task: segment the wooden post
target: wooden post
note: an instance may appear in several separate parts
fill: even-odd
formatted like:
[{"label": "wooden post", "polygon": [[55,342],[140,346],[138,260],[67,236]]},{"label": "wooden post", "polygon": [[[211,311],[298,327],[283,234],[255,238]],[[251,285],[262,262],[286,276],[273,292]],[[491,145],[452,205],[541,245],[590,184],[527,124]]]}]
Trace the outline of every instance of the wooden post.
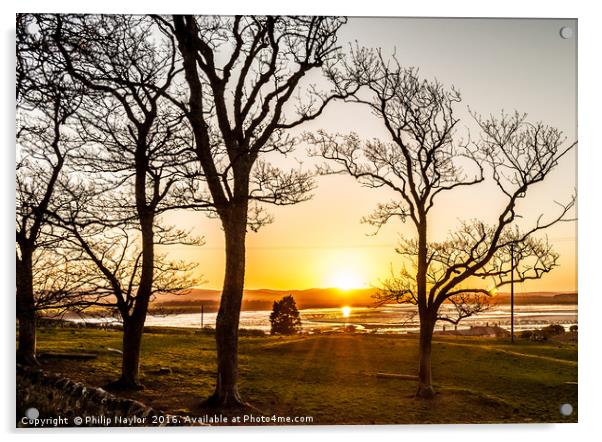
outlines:
[{"label": "wooden post", "polygon": [[511,255],[511,342],[514,343],[514,246],[515,245],[511,244],[511,251],[510,249]]},{"label": "wooden post", "polygon": [[205,304],[201,303],[201,329],[205,328],[204,327],[204,305]]}]

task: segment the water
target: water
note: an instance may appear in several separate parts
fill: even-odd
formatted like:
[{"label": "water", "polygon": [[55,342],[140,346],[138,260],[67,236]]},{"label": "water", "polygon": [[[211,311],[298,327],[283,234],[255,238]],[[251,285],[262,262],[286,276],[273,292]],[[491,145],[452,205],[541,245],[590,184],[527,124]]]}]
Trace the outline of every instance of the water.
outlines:
[{"label": "water", "polygon": [[[353,307],[349,316],[344,318],[342,309],[332,308],[305,309],[300,311],[303,331],[334,330],[353,324],[357,331],[380,333],[405,333],[418,331],[418,319],[415,313],[417,307],[406,305],[387,305],[377,308]],[[554,323],[563,325],[567,330],[572,325],[577,324],[577,305],[556,304],[546,305],[515,305],[515,331],[538,328]],[[510,305],[499,305],[487,311],[461,321],[457,329],[466,329],[476,325],[497,325],[506,329],[510,329]],[[146,325],[151,326],[201,328],[201,313],[186,313],[186,314],[152,315],[147,316]],[[269,333],[270,327],[269,316],[271,311],[263,310],[261,311],[245,311],[241,312],[240,328],[261,330]],[[214,327],[217,313],[205,313],[203,321],[205,326]],[[439,320],[436,327],[439,331],[445,326],[448,330],[453,329],[453,325]],[[88,322],[104,321],[100,319],[87,318],[82,320]],[[452,307],[444,305],[442,311]]]}]

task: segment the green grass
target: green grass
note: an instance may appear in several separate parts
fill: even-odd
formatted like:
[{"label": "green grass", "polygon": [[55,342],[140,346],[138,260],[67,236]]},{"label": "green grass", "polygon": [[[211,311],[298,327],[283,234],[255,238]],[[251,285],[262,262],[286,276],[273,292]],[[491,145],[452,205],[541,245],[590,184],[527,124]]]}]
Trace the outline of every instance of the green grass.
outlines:
[{"label": "green grass", "polygon": [[[377,379],[373,374],[380,372],[416,374],[417,341],[415,336],[350,335],[333,334],[298,337],[242,337],[240,344],[240,390],[245,399],[268,415],[313,416],[314,424],[473,423],[498,422],[575,422],[577,418],[577,385],[570,383],[577,381],[577,345],[568,343],[545,343],[519,342],[514,345],[502,340],[437,336],[433,345],[433,374],[437,396],[433,401],[414,399],[415,382],[392,379]],[[146,390],[125,395],[172,413],[203,415],[202,400],[212,392],[215,380],[215,347],[213,335],[195,333],[191,330],[177,330],[167,333],[156,330],[145,333],[142,352],[141,379]],[[86,361],[53,360],[47,363],[47,368],[100,387],[119,376],[120,355],[107,351],[106,347],[121,348],[120,332],[90,329],[47,329],[39,332],[39,351],[75,351],[98,352],[98,359]],[[563,418],[558,408],[565,403],[573,404],[573,416]],[[154,372],[160,367],[171,367],[172,373],[163,376]]]}]

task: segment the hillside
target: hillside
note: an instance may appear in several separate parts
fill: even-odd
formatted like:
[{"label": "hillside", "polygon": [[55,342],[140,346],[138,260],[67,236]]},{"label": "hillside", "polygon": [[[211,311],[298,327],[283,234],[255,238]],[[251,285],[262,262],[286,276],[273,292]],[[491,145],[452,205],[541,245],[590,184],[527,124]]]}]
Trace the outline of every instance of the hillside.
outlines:
[{"label": "hillside", "polygon": [[[286,295],[293,295],[300,309],[316,308],[340,307],[344,305],[359,307],[374,305],[375,288],[344,290],[333,288],[312,288],[314,289],[298,290],[250,289],[245,291],[243,302],[243,310],[268,310],[272,308],[272,303]],[[151,305],[151,310],[188,311],[192,309],[200,309],[201,305],[208,312],[217,310],[219,306],[220,290],[194,288],[184,295],[168,294],[158,296]],[[527,292],[515,294],[515,304],[577,304],[577,293],[571,292]],[[508,304],[510,300],[510,294],[502,292],[497,294],[493,299],[496,304]]]}]

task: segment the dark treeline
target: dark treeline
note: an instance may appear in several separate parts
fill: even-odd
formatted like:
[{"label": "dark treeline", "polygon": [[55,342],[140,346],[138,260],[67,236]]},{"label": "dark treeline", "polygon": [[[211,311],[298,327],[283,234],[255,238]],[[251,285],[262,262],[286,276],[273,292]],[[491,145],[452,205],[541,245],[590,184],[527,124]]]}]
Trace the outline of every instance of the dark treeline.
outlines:
[{"label": "dark treeline", "polygon": [[[244,289],[246,236],[273,221],[265,205],[292,205],[308,200],[316,187],[316,174],[344,173],[353,176],[362,186],[392,189],[398,199],[378,205],[375,212],[362,220],[378,229],[391,220],[411,223],[416,237],[401,242],[397,250],[408,265],[384,283],[377,295],[377,303],[400,302],[416,304],[420,322],[419,397],[432,397],[431,342],[435,321],[455,322],[489,308],[489,292],[473,281],[492,280],[498,288],[514,281],[539,278],[557,266],[558,254],[537,234],[568,218],[576,198],[559,205],[559,212],[540,217],[533,225],[518,229],[519,205],[532,186],[544,180],[575,143],[566,143],[561,132],[518,113],[493,117],[471,116],[481,133],[477,141],[463,144],[456,139],[460,93],[435,81],[420,78],[415,69],[401,66],[402,60],[384,58],[379,49],[345,48],[337,38],[347,19],[336,17],[242,16],[232,17],[22,14],[17,16],[17,207],[16,232],[18,361],[36,365],[36,317],[39,311],[110,309],[123,320],[123,372],[110,388],[139,389],[140,348],[150,301],[159,293],[181,293],[199,282],[191,276],[204,264],[173,261],[160,252],[162,245],[202,245],[203,240],[164,222],[163,215],[170,211],[200,211],[219,220],[223,228],[226,262],[216,326],[217,370],[216,387],[206,404],[218,407],[245,406],[238,389],[238,329]],[[465,222],[442,243],[429,238],[430,213],[438,196],[487,181],[493,181],[505,202],[492,226],[478,220]],[[318,119],[334,100],[365,107],[381,120],[388,139],[363,141],[357,134],[301,133],[304,123]],[[309,155],[321,158],[324,163],[315,170],[279,168],[269,161],[292,153],[302,142],[310,145]],[[456,317],[441,315],[439,309],[443,302],[455,305]]]}]

